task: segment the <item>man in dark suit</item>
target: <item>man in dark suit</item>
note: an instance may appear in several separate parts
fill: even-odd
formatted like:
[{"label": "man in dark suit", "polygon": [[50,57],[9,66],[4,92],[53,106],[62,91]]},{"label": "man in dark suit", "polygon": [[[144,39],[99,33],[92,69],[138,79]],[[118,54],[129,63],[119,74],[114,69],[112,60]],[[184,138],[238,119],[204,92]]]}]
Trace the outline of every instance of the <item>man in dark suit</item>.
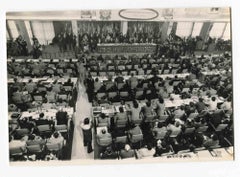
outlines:
[{"label": "man in dark suit", "polygon": [[61,110],[57,112],[56,115],[57,125],[64,125],[62,124],[67,125],[68,123],[67,112],[65,112]]},{"label": "man in dark suit", "polygon": [[124,83],[124,79],[121,75],[121,73],[117,73],[117,78],[116,76],[115,81],[118,85],[120,83]]},{"label": "man in dark suit", "polygon": [[53,122],[49,120],[44,117],[45,116],[44,113],[40,113],[39,115],[39,119],[35,120],[36,126],[44,125],[48,125],[47,124],[51,126],[53,123]]},{"label": "man in dark suit", "polygon": [[86,80],[87,91],[89,103],[90,102],[94,101],[93,100],[93,97],[94,93],[93,95],[94,91],[94,81],[91,75],[90,74]]}]

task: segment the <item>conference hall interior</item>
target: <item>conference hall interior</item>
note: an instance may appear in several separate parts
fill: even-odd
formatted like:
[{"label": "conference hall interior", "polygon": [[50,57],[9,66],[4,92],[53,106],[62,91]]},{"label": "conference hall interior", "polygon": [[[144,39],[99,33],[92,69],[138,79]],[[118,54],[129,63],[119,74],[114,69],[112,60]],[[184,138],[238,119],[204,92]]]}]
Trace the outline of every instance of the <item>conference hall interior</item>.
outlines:
[{"label": "conference hall interior", "polygon": [[7,72],[9,149],[9,159],[11,163],[15,162],[99,160],[112,160],[116,161],[129,160],[140,161],[146,159],[159,162],[178,159],[183,160],[204,161],[234,160],[232,57],[231,24],[230,8],[188,8],[142,9],[51,11],[13,12],[6,13]]}]

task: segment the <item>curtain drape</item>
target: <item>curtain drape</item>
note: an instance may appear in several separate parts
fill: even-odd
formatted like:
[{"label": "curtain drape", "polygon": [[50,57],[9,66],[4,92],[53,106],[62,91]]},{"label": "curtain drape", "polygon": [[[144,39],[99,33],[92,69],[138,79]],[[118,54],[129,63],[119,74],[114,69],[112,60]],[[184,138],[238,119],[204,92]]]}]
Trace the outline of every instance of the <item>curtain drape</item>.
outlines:
[{"label": "curtain drape", "polygon": [[53,24],[52,22],[47,22],[35,21],[31,23],[33,24],[32,25],[33,33],[38,40],[40,44],[42,44],[46,45],[50,44],[55,35],[54,33],[54,29]]}]

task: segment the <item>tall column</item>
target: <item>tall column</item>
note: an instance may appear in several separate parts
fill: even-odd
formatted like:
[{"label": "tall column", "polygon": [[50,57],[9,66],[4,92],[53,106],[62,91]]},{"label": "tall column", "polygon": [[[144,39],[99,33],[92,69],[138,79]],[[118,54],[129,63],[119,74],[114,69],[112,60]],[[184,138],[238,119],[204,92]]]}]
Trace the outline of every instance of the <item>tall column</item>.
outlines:
[{"label": "tall column", "polygon": [[211,30],[212,24],[211,22],[204,22],[204,23],[201,30],[200,35],[200,36],[203,40],[204,42],[208,39],[210,30]]},{"label": "tall column", "polygon": [[128,26],[128,22],[126,21],[121,21],[121,31],[123,35],[127,34]]},{"label": "tall column", "polygon": [[168,36],[168,31],[169,23],[171,22],[164,22],[163,26],[162,24],[161,33],[161,40],[164,41],[165,41],[166,38],[167,40]]},{"label": "tall column", "polygon": [[72,31],[75,36],[76,34],[77,39],[76,37],[77,42],[76,40],[76,44],[77,48],[79,43],[78,34],[78,29],[77,20],[73,20],[71,21],[72,27]]},{"label": "tall column", "polygon": [[223,37],[224,34],[228,23],[225,23],[225,25],[220,37],[220,38],[224,38]]},{"label": "tall column", "polygon": [[28,34],[27,29],[25,25],[24,21],[20,20],[16,20],[15,23],[18,29],[19,33],[24,39],[26,41],[28,50],[30,51],[32,50],[32,46],[30,40],[31,40],[29,35]]}]

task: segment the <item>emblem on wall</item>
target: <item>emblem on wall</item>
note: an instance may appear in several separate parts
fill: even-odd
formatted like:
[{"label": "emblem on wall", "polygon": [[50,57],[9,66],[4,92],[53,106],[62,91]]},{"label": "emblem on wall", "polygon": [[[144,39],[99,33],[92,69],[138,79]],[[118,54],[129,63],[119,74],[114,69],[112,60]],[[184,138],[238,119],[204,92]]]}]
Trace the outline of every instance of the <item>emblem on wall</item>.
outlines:
[{"label": "emblem on wall", "polygon": [[103,20],[107,20],[111,19],[111,10],[100,10],[100,19]]},{"label": "emblem on wall", "polygon": [[159,14],[156,10],[152,9],[123,9],[119,11],[119,16],[124,19],[131,20],[151,20],[156,19],[159,15]]},{"label": "emblem on wall", "polygon": [[96,11],[86,10],[82,10],[81,13],[81,18],[84,19],[94,19],[96,16]]},{"label": "emblem on wall", "polygon": [[171,8],[167,9],[164,9],[162,13],[162,16],[166,19],[173,19],[173,9]]}]

